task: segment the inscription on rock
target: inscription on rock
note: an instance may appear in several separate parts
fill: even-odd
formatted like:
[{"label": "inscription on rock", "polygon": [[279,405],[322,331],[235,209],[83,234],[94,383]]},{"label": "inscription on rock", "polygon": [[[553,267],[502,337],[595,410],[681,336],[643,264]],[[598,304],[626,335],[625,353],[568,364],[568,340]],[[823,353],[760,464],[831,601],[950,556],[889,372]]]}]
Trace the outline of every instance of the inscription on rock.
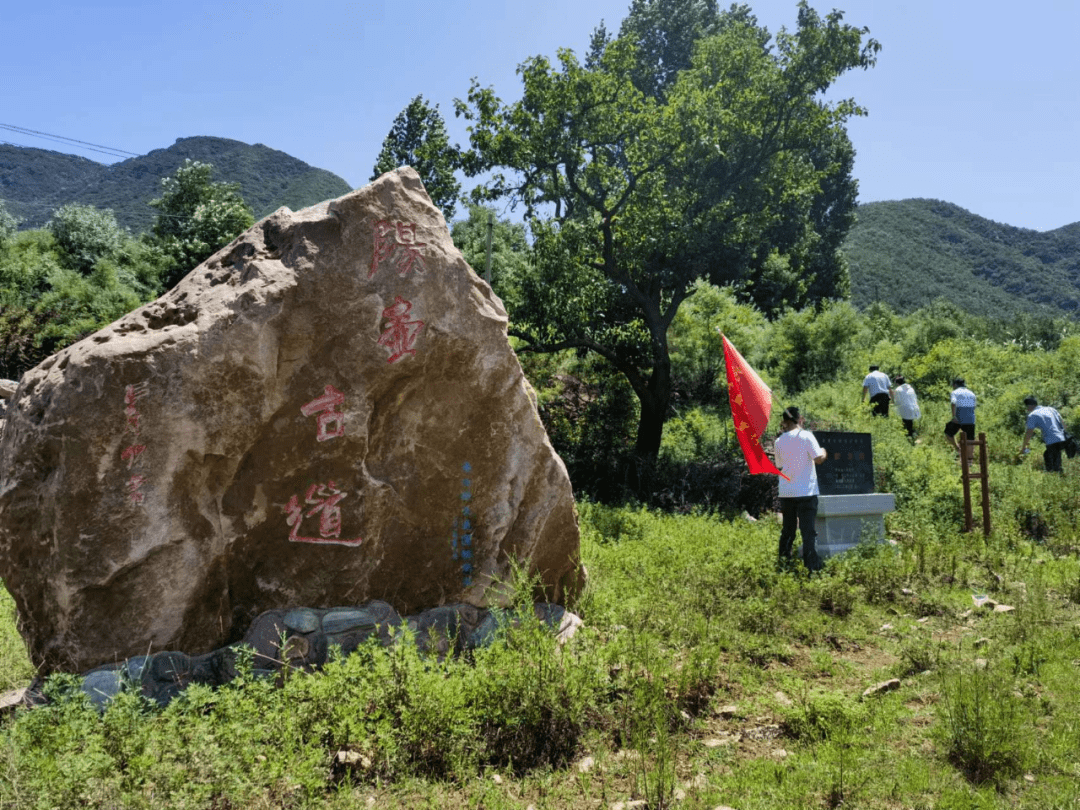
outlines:
[{"label": "inscription on rock", "polygon": [[0,576],[15,600],[32,659],[43,670],[81,671],[165,649],[200,654],[238,641],[255,617],[269,610],[318,609],[384,599],[403,615],[455,602],[487,608],[504,602],[514,560],[536,573],[554,602],[579,581],[577,520],[567,473],[543,430],[521,369],[508,344],[504,306],[465,262],[413,169],[400,169],[349,195],[296,212],[280,208],[195,269],[171,291],[27,372],[7,407],[0,451]]}]

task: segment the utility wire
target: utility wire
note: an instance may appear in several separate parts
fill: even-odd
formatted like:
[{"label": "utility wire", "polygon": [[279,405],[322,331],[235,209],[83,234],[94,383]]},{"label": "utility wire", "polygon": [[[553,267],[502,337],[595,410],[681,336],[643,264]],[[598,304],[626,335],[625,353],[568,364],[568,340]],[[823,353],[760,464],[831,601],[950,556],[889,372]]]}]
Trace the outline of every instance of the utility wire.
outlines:
[{"label": "utility wire", "polygon": [[44,138],[63,143],[79,144],[88,149],[117,157],[127,156],[132,157],[141,156],[137,153],[102,145],[90,143],[82,140],[55,135],[15,125],[0,123],[0,128],[21,134]]}]

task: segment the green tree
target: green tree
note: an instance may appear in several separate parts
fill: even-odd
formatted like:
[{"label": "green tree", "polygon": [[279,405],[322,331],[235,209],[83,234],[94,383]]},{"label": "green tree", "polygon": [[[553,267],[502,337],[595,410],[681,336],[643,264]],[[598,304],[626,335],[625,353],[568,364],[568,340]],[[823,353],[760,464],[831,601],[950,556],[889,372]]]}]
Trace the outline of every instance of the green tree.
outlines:
[{"label": "green tree", "polygon": [[0,377],[15,378],[53,353],[115,320],[135,308],[155,291],[158,267],[146,259],[136,241],[127,239],[114,258],[98,260],[89,272],[83,273],[70,267],[69,258],[49,229],[18,232],[0,254]]},{"label": "green tree", "polygon": [[491,283],[493,288],[509,307],[511,300],[515,299],[522,279],[528,275],[530,250],[524,225],[498,219],[492,207],[475,204],[469,204],[469,218],[454,222],[451,228],[452,239],[477,274],[483,277],[485,273],[489,226],[491,233]]},{"label": "green tree", "polygon": [[8,212],[3,200],[0,200],[0,248],[3,248],[15,233],[18,225],[18,220]]},{"label": "green tree", "polygon": [[418,94],[394,120],[391,130],[385,138],[370,179],[374,180],[385,173],[406,165],[417,171],[433,203],[442,210],[447,221],[453,218],[461,188],[454,175],[459,163],[458,150],[450,145],[444,119],[438,111],[438,105],[431,106]]},{"label": "green tree", "polygon": [[83,274],[88,274],[99,259],[112,257],[119,253],[127,237],[111,210],[100,210],[90,205],[72,203],[57,209],[46,226],[68,258],[72,268]]},{"label": "green tree", "polygon": [[818,309],[810,308],[787,312],[773,324],[772,332],[765,354],[765,364],[779,380],[789,395],[798,394],[816,385],[833,380],[845,371],[845,365],[840,359],[850,356],[859,344],[861,318],[848,302],[831,302]]},{"label": "green tree", "polygon": [[[646,95],[658,98],[664,97],[675,82],[680,72],[690,68],[694,49],[699,40],[718,33],[724,21],[737,15],[746,20],[750,14],[747,7],[734,7],[725,15],[720,14],[716,0],[632,0],[628,14],[620,26],[619,37],[635,45],[636,63],[632,76],[635,86]],[[598,45],[594,38],[592,45],[594,52]]]},{"label": "green tree", "polygon": [[[524,87],[522,100],[508,105],[474,81],[466,102],[457,102],[457,112],[470,122],[470,150],[463,158],[468,174],[492,173],[478,197],[507,197],[524,204],[534,232],[535,271],[522,284],[521,304],[512,314],[512,332],[528,351],[550,352],[570,348],[601,355],[626,378],[641,403],[634,454],[647,465],[657,459],[673,387],[667,330],[699,277],[719,286],[740,285],[753,297],[755,276],[769,270],[780,285],[797,286],[781,297],[785,305],[805,305],[815,279],[803,278],[823,238],[815,229],[813,207],[827,182],[851,169],[840,157],[844,122],[864,111],[851,100],[828,102],[821,97],[838,77],[852,68],[873,66],[879,45],[835,12],[823,18],[801,2],[797,29],[771,38],[737,7],[715,34],[699,40],[690,67],[680,71],[663,97],[639,90],[641,60],[634,43],[623,38],[594,48],[586,67],[569,50],[560,51],[558,68],[538,56],[519,67]],[[834,288],[817,291],[823,298],[838,291]]]},{"label": "green tree", "polygon": [[254,221],[252,211],[240,195],[238,184],[212,181],[213,165],[188,159],[171,176],[162,179],[162,197],[149,203],[159,211],[152,229],[153,237],[174,263],[165,278],[165,287],[171,287],[195,267],[252,225]]}]

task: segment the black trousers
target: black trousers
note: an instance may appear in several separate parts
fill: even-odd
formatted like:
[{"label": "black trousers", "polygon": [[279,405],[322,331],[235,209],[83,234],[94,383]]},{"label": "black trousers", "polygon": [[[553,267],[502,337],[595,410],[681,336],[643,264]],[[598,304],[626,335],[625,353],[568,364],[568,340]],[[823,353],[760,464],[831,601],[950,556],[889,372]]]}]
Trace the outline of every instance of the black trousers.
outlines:
[{"label": "black trousers", "polygon": [[811,571],[819,570],[823,565],[816,551],[816,530],[815,523],[818,506],[818,496],[779,498],[782,518],[782,529],[779,541],[779,559],[782,564],[790,559],[797,527],[802,537],[802,560],[807,569]]},{"label": "black trousers", "polygon": [[1044,460],[1044,467],[1047,472],[1063,472],[1062,465],[1062,453],[1064,448],[1065,442],[1063,441],[1046,445],[1043,456]]},{"label": "black trousers", "polygon": [[872,411],[873,415],[888,417],[889,411],[890,399],[888,393],[880,393],[869,397],[873,407]]}]

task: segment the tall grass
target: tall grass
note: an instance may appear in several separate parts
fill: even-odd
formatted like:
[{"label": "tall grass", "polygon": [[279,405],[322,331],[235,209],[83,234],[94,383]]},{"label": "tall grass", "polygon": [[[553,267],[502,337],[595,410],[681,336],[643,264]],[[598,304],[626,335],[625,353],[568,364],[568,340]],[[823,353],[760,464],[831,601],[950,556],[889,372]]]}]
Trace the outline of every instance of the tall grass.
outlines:
[{"label": "tall grass", "polygon": [[[590,581],[575,607],[586,627],[562,647],[528,610],[489,647],[460,658],[427,657],[404,633],[390,648],[365,647],[315,673],[289,672],[277,682],[259,678],[241,661],[241,678],[216,691],[193,685],[164,710],[127,691],[99,714],[68,676],[48,681],[49,704],[0,719],[0,807],[246,808],[395,806],[583,808],[640,798],[651,807],[806,807],[1069,806],[1080,767],[1080,690],[1077,681],[1080,564],[1063,550],[1078,539],[1058,500],[1069,497],[1068,488],[1015,471],[1013,481],[1030,489],[994,504],[1002,526],[988,539],[941,524],[937,506],[913,484],[904,509],[888,519],[889,543],[866,543],[814,576],[776,569],[778,524],[771,515],[757,521],[581,504],[582,550]],[[6,614],[0,670],[21,686],[32,674],[14,630],[10,598],[0,593]],[[1023,498],[1053,518],[1051,536],[1037,540],[1007,526],[1006,517]],[[972,594],[986,594],[1014,609],[1003,614],[975,608]],[[893,454],[893,467],[924,464],[910,446]],[[866,688],[896,675],[900,688],[863,698]],[[939,475],[894,469],[893,480]],[[525,606],[531,586],[522,582],[516,599]]]},{"label": "tall grass", "polygon": [[32,678],[34,671],[29,659],[25,645],[18,631],[15,603],[7,590],[0,586],[0,693],[26,686]]}]

